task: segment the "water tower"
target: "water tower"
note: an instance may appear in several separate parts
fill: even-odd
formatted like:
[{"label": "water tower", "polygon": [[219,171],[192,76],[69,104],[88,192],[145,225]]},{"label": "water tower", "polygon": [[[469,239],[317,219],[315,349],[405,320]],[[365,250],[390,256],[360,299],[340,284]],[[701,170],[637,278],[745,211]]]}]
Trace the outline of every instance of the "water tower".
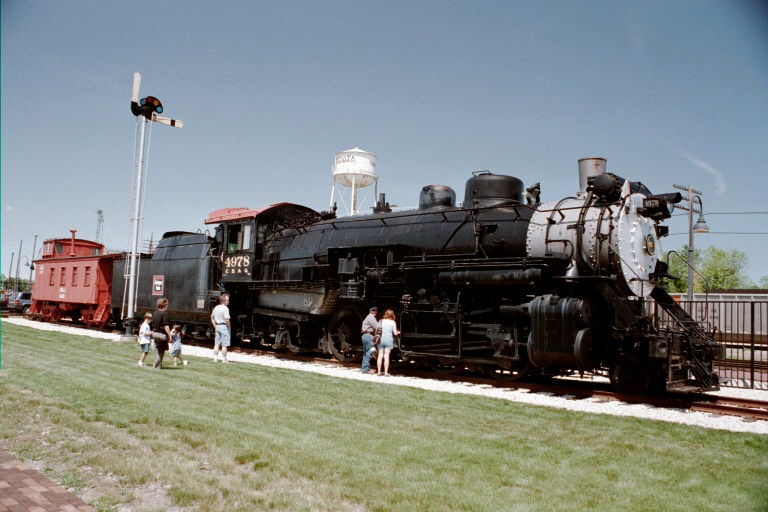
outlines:
[{"label": "water tower", "polygon": [[[352,190],[347,209],[348,215],[355,215],[357,211],[357,189],[367,187],[372,184],[376,185],[378,180],[375,170],[376,155],[356,147],[352,149],[336,153],[335,162],[332,169],[333,181],[330,210],[333,210],[334,196],[337,184]],[[340,191],[342,203],[347,206],[344,196]],[[376,193],[375,187],[374,198]]]}]

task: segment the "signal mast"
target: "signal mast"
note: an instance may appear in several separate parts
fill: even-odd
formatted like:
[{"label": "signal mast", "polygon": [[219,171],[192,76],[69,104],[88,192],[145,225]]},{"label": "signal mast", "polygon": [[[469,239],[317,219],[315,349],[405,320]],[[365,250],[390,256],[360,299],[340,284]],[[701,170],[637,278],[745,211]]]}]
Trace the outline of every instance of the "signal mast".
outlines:
[{"label": "signal mast", "polygon": [[139,89],[141,78],[140,73],[136,72],[134,76],[131,104],[131,112],[137,117],[142,117],[140,127],[140,135],[136,143],[135,157],[134,165],[136,169],[135,182],[135,197],[133,210],[132,223],[133,228],[129,270],[125,277],[128,282],[128,291],[127,306],[124,302],[124,325],[126,329],[126,336],[132,336],[132,327],[136,303],[136,293],[138,246],[143,201],[144,183],[145,134],[147,124],[151,121],[179,128],[183,127],[182,121],[161,117],[157,115],[163,112],[162,102],[154,96],[148,96],[139,100]]}]

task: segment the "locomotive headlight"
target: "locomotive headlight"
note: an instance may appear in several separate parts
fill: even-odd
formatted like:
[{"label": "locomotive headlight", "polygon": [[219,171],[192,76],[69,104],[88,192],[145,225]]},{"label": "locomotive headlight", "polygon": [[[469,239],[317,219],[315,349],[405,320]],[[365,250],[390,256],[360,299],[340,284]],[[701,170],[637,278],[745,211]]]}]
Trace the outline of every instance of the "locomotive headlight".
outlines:
[{"label": "locomotive headlight", "polygon": [[682,197],[680,193],[671,193],[645,197],[643,200],[642,208],[638,208],[638,213],[646,217],[660,221],[670,217],[676,203],[680,201]]},{"label": "locomotive headlight", "polygon": [[654,255],[656,250],[656,240],[653,234],[646,234],[645,243],[645,249],[646,253],[650,255]]},{"label": "locomotive headlight", "polygon": [[651,196],[643,199],[642,204],[642,208],[637,209],[639,214],[649,218],[661,220],[671,217],[671,213],[668,207],[668,202],[658,197]]}]

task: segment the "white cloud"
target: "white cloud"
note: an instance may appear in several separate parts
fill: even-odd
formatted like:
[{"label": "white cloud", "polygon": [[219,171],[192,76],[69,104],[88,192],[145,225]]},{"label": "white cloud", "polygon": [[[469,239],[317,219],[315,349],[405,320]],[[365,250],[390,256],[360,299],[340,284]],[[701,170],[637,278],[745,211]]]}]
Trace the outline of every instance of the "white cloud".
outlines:
[{"label": "white cloud", "polygon": [[725,175],[723,172],[704,161],[696,158],[681,151],[681,156],[697,167],[706,171],[715,179],[716,188],[715,193],[717,196],[721,196],[725,194],[727,186],[726,185]]}]

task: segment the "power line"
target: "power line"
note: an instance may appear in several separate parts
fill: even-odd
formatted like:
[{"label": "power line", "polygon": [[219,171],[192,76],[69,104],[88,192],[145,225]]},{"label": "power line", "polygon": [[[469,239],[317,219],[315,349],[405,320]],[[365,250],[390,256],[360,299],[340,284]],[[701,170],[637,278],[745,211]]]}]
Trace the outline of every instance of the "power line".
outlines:
[{"label": "power line", "polygon": [[[707,216],[716,215],[764,215],[768,214],[768,211],[753,211],[751,212],[705,212]],[[674,214],[673,217],[678,217],[685,216],[688,214]]]},{"label": "power line", "polygon": [[705,214],[710,215],[763,215],[768,214],[768,212],[764,211],[756,211],[752,212],[711,212],[713,213],[708,212]]},{"label": "power line", "polygon": [[[768,235],[768,232],[728,232],[708,231],[707,235],[715,234],[732,235]],[[683,235],[688,235],[688,232],[681,232],[677,233],[669,233],[668,236]]]}]

